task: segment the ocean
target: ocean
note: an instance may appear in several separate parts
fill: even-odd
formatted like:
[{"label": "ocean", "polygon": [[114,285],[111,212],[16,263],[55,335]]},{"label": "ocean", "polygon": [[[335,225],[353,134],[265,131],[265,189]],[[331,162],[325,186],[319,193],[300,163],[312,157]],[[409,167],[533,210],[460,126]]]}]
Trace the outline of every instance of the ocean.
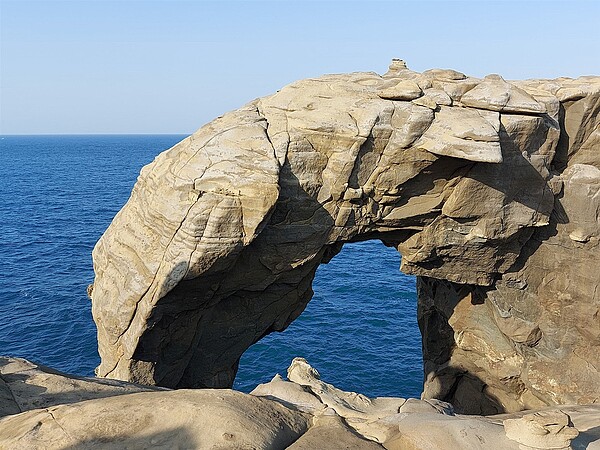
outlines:
[{"label": "ocean", "polygon": [[[185,135],[61,135],[57,136],[0,136],[0,204],[2,212],[0,224],[0,354],[26,358],[71,374],[91,376],[99,362],[96,344],[96,331],[85,289],[93,280],[91,253],[94,245],[128,197],[141,168],[162,151],[177,143]],[[304,357],[319,371],[323,380],[343,389],[374,396],[419,397],[422,389],[422,363],[420,334],[416,322],[416,293],[414,277],[403,275],[399,270],[400,258],[397,252],[376,241],[347,244],[330,263],[319,267],[313,285],[314,297],[302,315],[283,332],[271,334],[250,348],[242,357],[234,388],[247,392],[279,373],[284,374],[294,356]]]}]

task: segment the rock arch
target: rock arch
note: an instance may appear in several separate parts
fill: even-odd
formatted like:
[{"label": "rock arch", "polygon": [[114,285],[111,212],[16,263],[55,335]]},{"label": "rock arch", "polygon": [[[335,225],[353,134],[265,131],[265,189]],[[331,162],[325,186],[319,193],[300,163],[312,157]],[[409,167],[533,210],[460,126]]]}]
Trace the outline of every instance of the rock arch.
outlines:
[{"label": "rock arch", "polygon": [[[233,381],[240,356],[252,344],[271,331],[283,330],[300,314],[312,296],[311,284],[316,268],[336,254],[345,242],[377,238],[402,253],[402,271],[419,276],[420,325],[424,334],[426,383],[425,395],[453,400],[464,411],[494,412],[494,408],[513,410],[542,404],[588,400],[600,380],[597,368],[600,333],[594,320],[598,281],[580,261],[597,261],[600,162],[597,112],[600,104],[600,81],[596,78],[572,80],[507,82],[497,75],[478,80],[450,70],[411,71],[400,61],[393,61],[388,74],[356,73],[301,80],[212,121],[144,167],[129,199],[95,247],[93,255],[96,276],[91,295],[101,358],[97,375],[171,387],[229,387]],[[580,359],[591,364],[585,377],[555,369],[553,365],[575,365]],[[577,383],[577,392],[567,386],[566,381]]]},{"label": "rock arch", "polygon": [[241,357],[233,388],[246,392],[253,390],[259,381],[268,380],[298,357],[306,359],[326,379],[339,388],[351,389],[367,396],[397,396],[419,398],[422,391],[422,360],[421,337],[417,324],[416,277],[402,274],[399,270],[400,256],[396,249],[385,247],[379,240],[345,244],[340,252],[328,263],[319,266],[312,284],[314,293],[305,310],[283,333],[272,333],[248,349]]}]

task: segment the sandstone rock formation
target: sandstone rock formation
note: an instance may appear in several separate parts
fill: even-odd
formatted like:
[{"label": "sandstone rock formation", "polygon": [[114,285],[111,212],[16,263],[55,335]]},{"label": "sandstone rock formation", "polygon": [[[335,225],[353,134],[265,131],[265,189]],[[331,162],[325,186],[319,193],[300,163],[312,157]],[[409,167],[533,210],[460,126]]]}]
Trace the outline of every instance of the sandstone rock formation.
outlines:
[{"label": "sandstone rock formation", "polygon": [[410,71],[402,61],[395,60],[386,74],[364,73],[333,75],[299,81],[211,122],[157,158],[142,170],[131,196],[93,250],[95,277],[91,295],[101,358],[98,376],[170,387],[231,387],[242,352],[266,334],[285,329],[303,310],[312,296],[311,283],[317,267],[334,256],[345,242],[378,239],[402,253],[402,271],[418,276],[419,323],[423,334],[425,366],[424,396],[450,402],[460,412],[489,414],[557,404],[598,402],[600,379],[599,217],[600,213],[600,78],[506,81],[496,74],[479,80],[452,70]]},{"label": "sandstone rock formation", "polygon": [[542,411],[526,415],[521,418],[511,419],[505,420],[503,424],[508,438],[514,440],[527,447],[538,448],[561,449],[570,447],[572,440],[576,438],[579,434],[578,430],[574,427],[569,416],[560,410],[553,410],[549,411]]},{"label": "sandstone rock formation", "polygon": [[30,411],[0,419],[0,448],[15,449],[79,449],[116,448],[141,449],[153,448],[170,449],[282,449],[287,447],[307,430],[308,417],[272,401],[229,390],[176,390],[178,391],[136,393],[127,395],[86,401]]},{"label": "sandstone rock formation", "polygon": [[[589,449],[600,448],[600,405],[551,407],[539,411],[483,417],[457,415],[446,404],[426,400],[391,398],[369,398],[360,394],[342,391],[320,379],[317,371],[304,360],[296,359],[288,370],[289,382],[277,375],[271,382],[259,386],[250,394],[215,389],[136,392],[123,395],[113,390],[114,397],[75,400],[69,404],[49,404],[44,407],[0,418],[0,449],[110,449],[117,448],[140,449],[277,449],[311,450],[315,449],[406,450],[450,450],[459,449],[482,450],[493,449],[514,450],[562,448]],[[35,370],[23,371],[23,381],[27,383],[40,376]],[[31,403],[38,393],[30,389],[21,399]],[[63,387],[68,391],[68,377],[63,377]],[[87,392],[94,392],[92,383]],[[98,392],[104,389],[97,383]],[[135,391],[138,386],[128,386]]]},{"label": "sandstone rock formation", "polygon": [[0,417],[41,408],[46,408],[57,405],[75,403],[87,400],[121,395],[139,392],[163,390],[163,388],[137,385],[113,380],[73,376],[64,374],[53,369],[35,364],[23,359],[15,358],[0,357]]}]

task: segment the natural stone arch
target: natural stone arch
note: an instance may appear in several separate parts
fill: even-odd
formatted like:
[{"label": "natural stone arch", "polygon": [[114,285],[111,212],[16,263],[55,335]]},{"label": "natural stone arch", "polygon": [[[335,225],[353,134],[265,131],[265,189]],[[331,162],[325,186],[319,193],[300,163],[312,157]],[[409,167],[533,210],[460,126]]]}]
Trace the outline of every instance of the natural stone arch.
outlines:
[{"label": "natural stone arch", "polygon": [[283,333],[272,333],[253,345],[242,355],[233,387],[244,392],[251,392],[259,382],[270,380],[295,358],[299,357],[310,361],[311,366],[318,368],[321,378],[342,389],[355,391],[367,396],[395,396],[419,398],[423,388],[421,336],[417,325],[416,278],[399,272],[400,256],[396,249],[389,248],[376,239],[344,245],[340,251],[329,263],[319,265],[312,283],[314,293],[305,310]]},{"label": "natural stone arch", "polygon": [[[250,345],[269,332],[283,329],[300,314],[312,296],[311,283],[318,265],[332,257],[345,242],[377,238],[402,252],[402,271],[417,275],[431,289],[419,299],[434,309],[445,302],[438,280],[447,280],[455,297],[485,303],[488,291],[478,287],[520,289],[517,275],[540,244],[536,228],[552,229],[559,221],[568,222],[554,198],[567,178],[561,178],[552,162],[565,134],[560,127],[569,117],[555,89],[534,81],[511,84],[494,75],[481,81],[447,69],[415,73],[396,61],[384,77],[371,73],[326,76],[297,82],[268,97],[259,99],[204,126],[143,169],[130,198],[94,249],[95,281],[91,295],[102,361],[97,375],[171,387],[229,387],[233,381],[240,356]],[[532,382],[520,369],[529,360],[548,357],[550,346],[538,355],[520,334],[498,324],[507,308],[494,298],[500,319],[491,314],[491,326],[506,342],[492,343],[489,350],[477,347],[485,338],[474,336],[464,350],[480,357],[479,365],[461,361],[453,372],[452,350],[446,361],[426,359],[426,394],[454,399],[461,386],[467,399],[494,395],[508,410],[567,398],[551,387]],[[580,130],[593,116],[587,103],[570,122],[580,122],[576,142],[584,147],[592,131]],[[474,393],[460,384],[462,374],[475,372],[493,391]],[[535,329],[534,310],[517,313],[512,328]],[[576,172],[565,170],[573,179],[595,179],[594,167],[588,166]],[[597,99],[599,90],[582,94],[581,83],[565,81],[561,88]],[[444,329],[454,313],[441,309],[441,318],[428,326]],[[449,324],[455,335],[442,337],[451,348],[460,347],[460,332]],[[492,360],[479,354],[494,350]]]}]

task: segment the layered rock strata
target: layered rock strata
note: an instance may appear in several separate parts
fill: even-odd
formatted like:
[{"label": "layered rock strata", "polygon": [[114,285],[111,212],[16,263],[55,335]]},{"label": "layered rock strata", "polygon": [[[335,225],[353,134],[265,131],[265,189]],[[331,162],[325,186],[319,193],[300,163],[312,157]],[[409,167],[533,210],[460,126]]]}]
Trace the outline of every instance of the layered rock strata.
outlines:
[{"label": "layered rock strata", "polygon": [[116,396],[139,392],[161,391],[165,388],[145,386],[114,380],[67,375],[53,369],[30,362],[20,358],[0,357],[0,417],[16,414],[35,409],[46,408],[57,405],[76,403],[87,400]]},{"label": "layered rock strata", "polygon": [[[360,394],[342,391],[320,379],[318,372],[303,359],[295,359],[288,370],[288,381],[277,374],[270,383],[259,385],[250,395],[226,389],[136,391],[138,387],[121,383],[122,387],[129,387],[131,393],[106,397],[99,381],[97,395],[93,396],[93,383],[86,388],[90,399],[81,398],[68,404],[52,404],[0,418],[0,447],[8,449],[82,449],[117,448],[140,449],[152,448],[218,449],[281,449],[308,450],[319,449],[396,450],[417,449],[421,450],[488,449],[519,450],[532,449],[600,449],[600,405],[557,407],[519,413],[485,417],[457,415],[449,404],[440,401],[394,398],[369,398]],[[30,386],[40,386],[41,379],[36,369],[23,372],[22,382]],[[53,383],[67,388],[71,378],[65,375],[53,374]],[[32,403],[37,393],[31,388],[21,399]],[[9,360],[11,364],[25,362]]]},{"label": "layered rock strata", "polygon": [[460,412],[489,414],[555,404],[597,402],[600,382],[600,298],[598,293],[600,190],[600,78],[507,81],[494,74],[480,80],[452,70],[436,69],[417,74],[396,59],[386,74],[364,73],[333,75],[299,81],[212,121],[143,168],[131,196],[93,250],[95,277],[91,295],[101,358],[98,376],[176,388],[231,386],[243,351],[267,334],[285,329],[303,310],[312,296],[311,283],[318,265],[329,261],[345,242],[378,239],[402,253],[402,271],[418,276],[419,321],[423,336],[425,367],[425,397],[451,401]]}]

